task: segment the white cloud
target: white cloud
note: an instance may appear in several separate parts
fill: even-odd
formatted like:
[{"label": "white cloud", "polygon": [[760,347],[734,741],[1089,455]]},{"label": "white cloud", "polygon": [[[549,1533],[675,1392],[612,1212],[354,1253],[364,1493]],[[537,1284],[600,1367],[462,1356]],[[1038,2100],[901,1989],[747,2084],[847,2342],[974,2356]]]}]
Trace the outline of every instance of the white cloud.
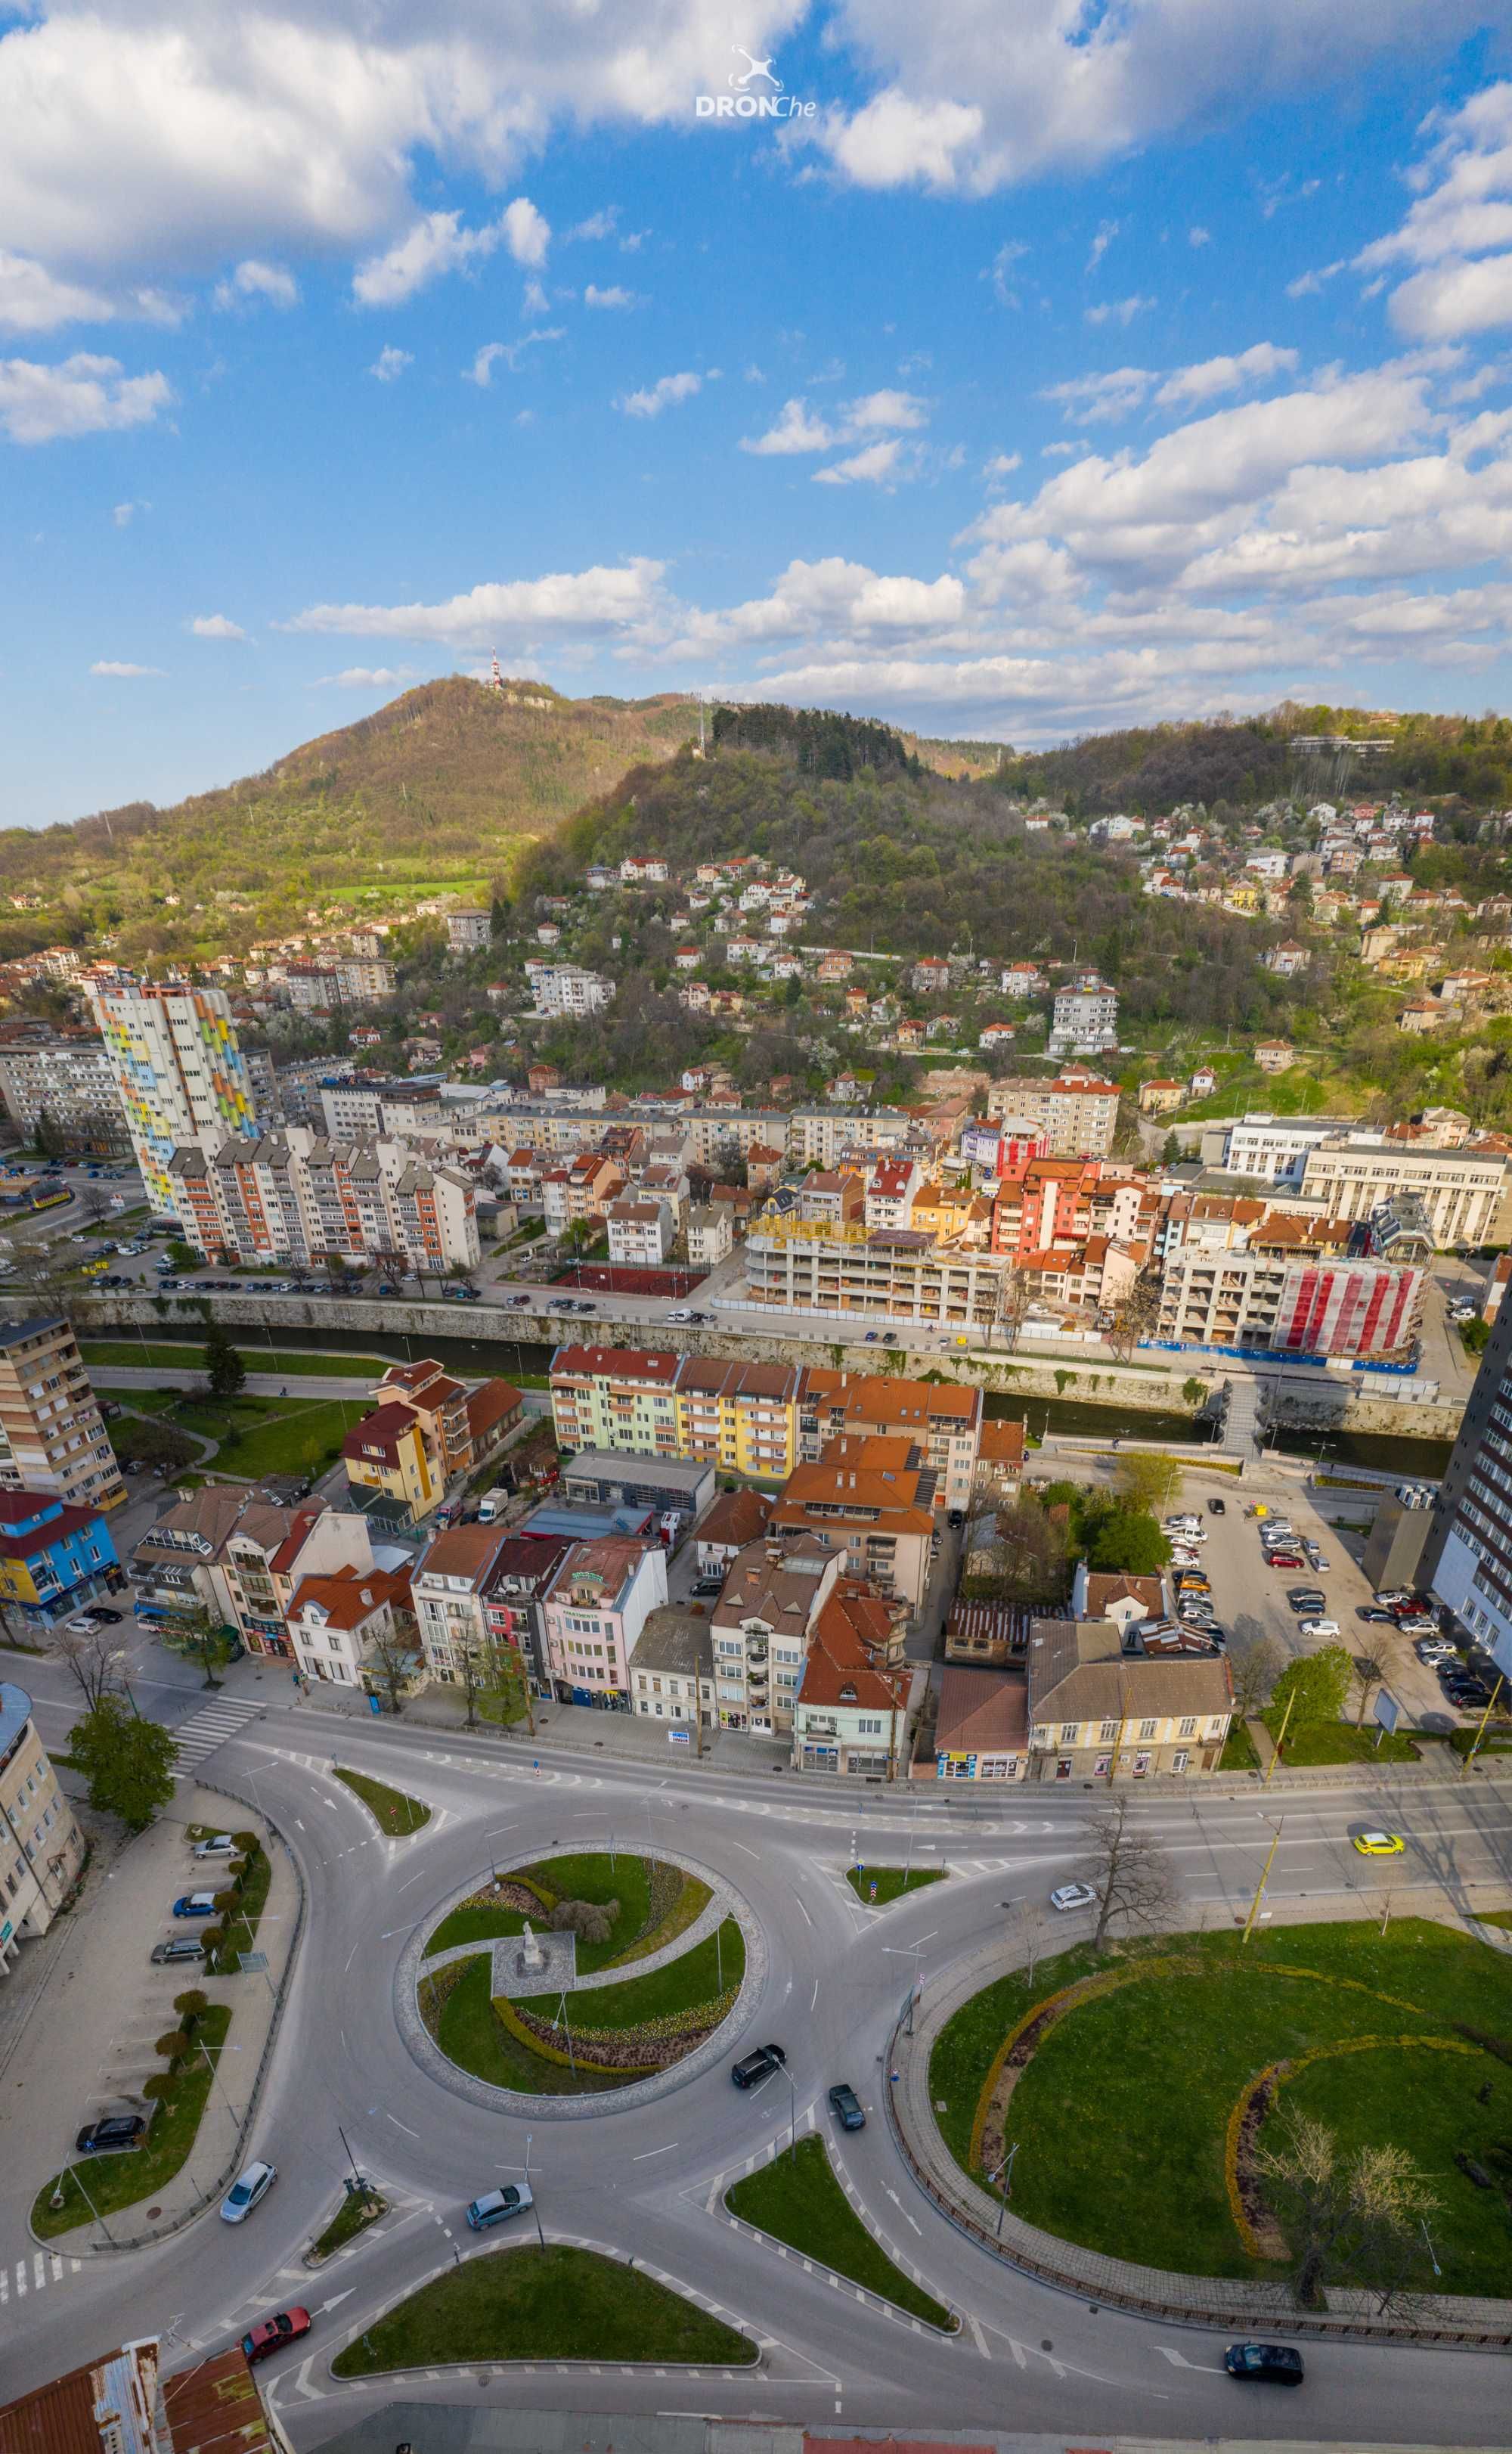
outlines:
[{"label": "white cloud", "polygon": [[635,293],[618,285],[612,285],[602,289],[589,282],[584,292],[584,303],[588,309],[607,310],[630,310],[638,304]]},{"label": "white cloud", "polygon": [[1234,355],[1217,357],[1180,369],[1169,375],[1155,396],[1161,405],[1199,403],[1217,394],[1294,372],[1298,363],[1298,351],[1263,342]]},{"label": "white cloud", "polygon": [[1084,310],[1084,320],[1095,327],[1109,321],[1115,321],[1125,329],[1137,314],[1153,309],[1158,303],[1155,297],[1135,293],[1116,302],[1104,302]]},{"label": "white cloud", "polygon": [[481,389],[488,389],[491,384],[492,369],[497,360],[507,355],[507,344],[493,342],[483,346],[476,352],[471,368],[464,371],[463,379],[473,383]]},{"label": "white cloud", "polygon": [[368,372],[382,383],[394,382],[414,361],[412,353],[394,345],[386,345],[381,351],[377,359]]},{"label": "white cloud", "polygon": [[1120,419],[1143,405],[1158,377],[1145,368],[1126,367],[1107,372],[1072,378],[1045,389],[1042,396],[1060,405],[1067,422],[1082,425]]},{"label": "white cloud", "polygon": [[1379,276],[1366,294],[1402,266],[1416,268],[1392,292],[1388,309],[1395,328],[1412,340],[1450,341],[1512,324],[1512,82],[1486,87],[1455,111],[1433,113],[1424,126],[1432,140],[1424,161],[1414,169],[1409,181],[1420,191],[1398,229],[1368,244],[1354,259],[1355,270]]},{"label": "white cloud", "polygon": [[1162,377],[1157,372],[1133,366],[1079,377],[1046,388],[1041,396],[1060,404],[1068,422],[1080,425],[1115,421],[1132,413],[1153,396],[1156,405],[1187,407],[1295,370],[1299,353],[1269,343],[1260,343],[1236,355],[1218,357],[1178,369]]},{"label": "white cloud", "polygon": [[564,338],[565,327],[543,328],[530,331],[512,343],[490,342],[477,351],[471,367],[463,371],[463,379],[472,382],[481,389],[490,389],[493,367],[502,360],[511,372],[517,372],[526,352],[535,346],[554,343]]},{"label": "white cloud", "polygon": [[90,676],[124,679],[136,679],[157,677],[167,677],[164,669],[128,662],[111,660],[97,660],[89,668]]},{"label": "white cloud", "polygon": [[1089,274],[1096,270],[1108,247],[1119,233],[1120,224],[1116,219],[1102,221],[1092,242],[1084,270]]},{"label": "white cloud", "polygon": [[857,482],[887,482],[896,476],[901,447],[897,439],[874,442],[850,457],[813,473],[813,481],[829,485],[845,485]]},{"label": "white cloud", "polygon": [[13,442],[30,445],[149,424],[174,398],[167,378],[159,372],[128,377],[115,358],[78,353],[50,367],[23,359],[0,360],[0,429]]},{"label": "white cloud", "polygon": [[661,377],[651,386],[619,397],[615,404],[625,414],[643,419],[656,418],[666,407],[678,405],[698,393],[702,390],[703,378],[696,372],[685,371]]},{"label": "white cloud", "polygon": [[201,638],[221,641],[245,641],[249,634],[227,615],[216,614],[193,617],[189,626],[192,634]]},{"label": "white cloud", "polygon": [[230,277],[217,284],[213,293],[213,304],[221,311],[261,299],[282,310],[288,310],[298,303],[300,293],[296,279],[284,268],[256,259],[247,259],[238,264]]},{"label": "white cloud", "polygon": [[1019,308],[1022,298],[1014,268],[1032,252],[1026,242],[1008,239],[998,249],[989,269],[995,293],[1000,303],[1006,307]]},{"label": "white cloud", "polygon": [[[522,294],[521,313],[527,316],[544,316],[549,312],[549,300],[544,285],[536,275],[530,274],[525,282]],[[571,292],[562,293],[570,296]]]},{"label": "white cloud", "polygon": [[568,229],[565,234],[566,242],[607,239],[615,232],[619,211],[617,205],[603,209]]},{"label": "white cloud", "polygon": [[1408,337],[1423,341],[1451,340],[1512,324],[1512,252],[1470,262],[1452,260],[1417,272],[1394,291],[1390,303],[1391,319],[1397,329]]},{"label": "white cloud", "polygon": [[1188,231],[1188,242],[1194,249],[1209,245],[1211,238],[1211,233],[1207,229],[1200,225],[1194,225]]},{"label": "white cloud", "polygon": [[754,454],[766,456],[817,453],[830,448],[838,438],[822,418],[811,415],[805,398],[795,397],[786,401],[772,427],[757,438],[741,438],[741,449]]},{"label": "white cloud", "polygon": [[414,603],[401,606],[322,604],[308,609],[278,627],[292,632],[456,641],[487,647],[494,636],[576,632],[589,636],[644,624],[656,610],[664,564],[637,557],[618,567],[596,566],[577,573],[552,573],[534,580],[485,583],[440,604]]},{"label": "white cloud", "polygon": [[120,530],[130,525],[136,512],[149,510],[151,505],[144,500],[126,500],[113,506],[111,515],[113,525]]},{"label": "white cloud", "polygon": [[846,425],[848,435],[860,435],[875,430],[916,430],[925,425],[928,419],[928,405],[919,396],[893,389],[885,389],[853,400],[846,406]]},{"label": "white cloud", "polygon": [[311,688],[381,689],[400,686],[416,677],[417,668],[361,667],[348,668],[338,673],[320,677],[310,684]]},{"label": "white cloud", "polygon": [[999,453],[994,455],[985,464],[984,474],[991,478],[1003,478],[1018,470],[1022,464],[1022,454],[1016,452],[1010,453]]},{"label": "white cloud", "polygon": [[1321,293],[1324,286],[1345,269],[1345,260],[1340,259],[1328,265],[1305,272],[1286,285],[1286,295],[1293,299]]},{"label": "white cloud", "polygon": [[0,328],[16,332],[46,332],[70,321],[111,321],[118,311],[111,301],[97,292],[56,277],[32,259],[0,251]]},{"label": "white cloud", "polygon": [[787,399],[772,427],[756,438],[742,438],[741,449],[756,455],[769,456],[818,453],[883,432],[914,431],[927,424],[930,405],[919,395],[889,387],[842,404],[833,423],[810,412],[805,397]]},{"label": "white cloud", "polygon": [[414,221],[403,236],[385,251],[361,262],[353,274],[352,291],[357,303],[370,308],[402,304],[440,276],[482,263],[503,246],[516,262],[533,269],[544,264],[549,240],[549,225],[527,198],[513,200],[495,220],[475,230],[464,227],[460,211],[434,211]]}]

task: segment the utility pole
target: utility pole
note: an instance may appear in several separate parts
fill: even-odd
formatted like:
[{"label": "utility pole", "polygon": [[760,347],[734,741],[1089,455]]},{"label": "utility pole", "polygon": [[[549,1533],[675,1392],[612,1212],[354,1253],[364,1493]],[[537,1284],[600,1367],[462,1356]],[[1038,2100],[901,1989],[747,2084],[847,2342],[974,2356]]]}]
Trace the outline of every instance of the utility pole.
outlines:
[{"label": "utility pole", "polygon": [[1492,1712],[1505,1681],[1504,1675],[1499,1675],[1496,1685],[1485,1708],[1463,1763],[1462,1777],[1468,1774],[1481,1745]]},{"label": "utility pole", "polygon": [[1283,1828],[1283,1818],[1274,1828],[1274,1835],[1242,1935],[1242,1948],[1246,1945],[1258,1914]]},{"label": "utility pole", "polygon": [[1287,1700],[1281,1729],[1275,1740],[1273,1754],[1263,1777],[1263,1786],[1267,1784],[1276,1764],[1280,1760],[1282,1745],[1295,1700],[1295,1688]]}]

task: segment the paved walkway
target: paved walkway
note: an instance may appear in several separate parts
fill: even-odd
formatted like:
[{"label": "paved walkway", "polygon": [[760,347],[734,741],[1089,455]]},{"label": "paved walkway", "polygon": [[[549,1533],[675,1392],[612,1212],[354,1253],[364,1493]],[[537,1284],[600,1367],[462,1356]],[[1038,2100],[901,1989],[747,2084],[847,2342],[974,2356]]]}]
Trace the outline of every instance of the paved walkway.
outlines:
[{"label": "paved walkway", "polygon": [[297,1934],[301,1894],[291,1860],[278,1839],[269,1841],[272,1881],[257,1932],[257,1948],[268,1955],[269,1970],[206,1978],[194,1966],[154,1967],[149,1949],[169,1929],[170,1901],[206,1872],[189,1858],[185,1828],[191,1823],[266,1831],[250,1807],[187,1783],[150,1828],[125,1842],[106,1881],[69,1919],[66,1953],[26,2030],[27,2051],[5,2088],[8,2110],[25,2113],[30,2152],[10,2159],[0,2190],[0,2268],[12,2237],[18,2248],[29,2240],[28,2210],[38,2186],[68,2156],[75,2130],[104,2110],[140,2102],[141,2083],[160,2065],[153,2041],[174,2022],[173,1997],[195,1984],[233,2013],[193,2151],[180,2171],[147,2202],[63,2234],[52,2246],[70,2258],[172,2233],[224,2187],[240,2162],[274,2023],[277,1998]]},{"label": "paved walkway", "polygon": [[[711,1897],[696,1919],[668,1943],[652,1952],[576,1978],[569,1991],[574,1994],[613,1985],[652,1973],[683,1956],[715,1932],[727,1917],[738,1913],[736,1897],[731,1887],[721,1879],[711,1878]],[[451,1963],[490,1949],[497,1956],[502,1947],[518,1945],[519,1937],[509,1936],[499,1938],[483,1937],[425,1958],[424,1972],[429,1975]],[[559,1992],[556,1981],[538,1988],[515,1980],[506,1984],[496,1964],[489,1988],[493,1994],[525,1995],[534,1991]],[[544,1917],[540,1922],[543,1932],[549,1931]],[[503,1869],[506,1881],[510,1869]]]},{"label": "paved walkway", "polygon": [[[1402,2315],[1380,2318],[1365,2295],[1329,2292],[1327,2314],[1300,2319],[1286,2282],[1231,2281],[1180,2274],[1105,2256],[1026,2224],[965,2174],[949,2152],[935,2122],[928,2069],[934,2042],[952,2015],[984,1987],[1016,1969],[1016,1961],[995,1942],[957,1966],[916,2010],[913,2035],[901,2028],[893,2042],[889,2103],[892,2124],[928,2194],[945,2203],[989,2251],[1089,2299],[1193,2321],[1250,2329],[1327,2332],[1331,2323],[1387,2336],[1418,2332]],[[1512,2341],[1512,2303],[1434,2295],[1430,2323],[1436,2330]],[[1340,1915],[1339,1904],[1291,1904],[1301,1911],[1295,1922],[1332,1921]]]}]

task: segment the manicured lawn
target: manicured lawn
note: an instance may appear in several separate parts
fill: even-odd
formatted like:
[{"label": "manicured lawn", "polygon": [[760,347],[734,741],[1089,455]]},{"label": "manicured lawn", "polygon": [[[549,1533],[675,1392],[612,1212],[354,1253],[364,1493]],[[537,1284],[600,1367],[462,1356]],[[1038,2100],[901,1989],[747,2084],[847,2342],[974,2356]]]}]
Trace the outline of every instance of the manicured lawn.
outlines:
[{"label": "manicured lawn", "polygon": [[279,1398],[243,1396],[230,1403],[181,1401],[174,1410],[174,1419],[185,1428],[220,1440],[216,1468],[253,1480],[271,1473],[308,1474],[324,1467],[338,1453],[346,1433],[371,1409],[367,1399]]},{"label": "manicured lawn", "polygon": [[[1480,1922],[1504,1929],[1512,1929],[1512,1909],[1488,1912],[1476,1912]],[[57,1762],[59,1759],[54,1757],[52,1761]]]},{"label": "manicured lawn", "polygon": [[1219,1767],[1220,1771],[1227,1773],[1251,1771],[1259,1768],[1259,1756],[1244,1721],[1236,1716],[1230,1725]]},{"label": "manicured lawn", "polygon": [[[715,2001],[722,1981],[726,1990],[743,1981],[745,1965],[744,1941],[736,1920],[726,1917],[720,1929],[676,1960],[637,1979],[568,1995],[567,2009],[572,2030],[595,2031],[630,2028],[650,2021],[671,2018]],[[522,2006],[536,2013],[554,2012],[554,2005],[533,1997]]]},{"label": "manicured lawn", "polygon": [[237,1908],[226,1919],[227,1941],[216,1960],[211,1974],[239,1973],[239,1953],[255,1950],[257,1928],[270,1889],[271,1866],[268,1851],[260,1850],[249,1867]]},{"label": "manicured lawn", "polygon": [[[63,2182],[64,2206],[55,2212],[49,2203],[56,2182],[47,2182],[33,2204],[30,2221],[38,2238],[52,2239],[91,2221],[90,2205],[106,2218],[155,2196],[178,2172],[191,2152],[211,2082],[211,2070],[203,2054],[198,2054],[185,2067],[171,2097],[160,2104],[149,2130],[148,2146],[134,2152],[78,2159],[85,2180],[82,2191],[71,2167]],[[202,2017],[196,2035],[213,2052],[225,2040],[231,2014],[226,2006],[213,2003]]]},{"label": "manicured lawn", "polygon": [[[379,1378],[388,1366],[381,1359],[358,1356],[275,1351],[249,1340],[239,1348],[249,1372],[276,1373],[285,1378],[310,1377]],[[148,1341],[145,1350],[141,1342],[119,1338],[81,1340],[82,1358],[91,1367],[136,1367],[192,1372],[203,1372],[203,1345],[190,1341]]]},{"label": "manicured lawn", "polygon": [[609,2077],[600,2078],[582,2069],[574,2080],[571,2071],[529,2051],[507,2033],[492,2011],[490,1994],[491,1968],[488,1957],[479,1956],[452,1986],[441,2013],[437,2036],[441,2051],[460,2067],[497,2087],[547,2095],[579,2095],[610,2089],[624,2083]]},{"label": "manicured lawn", "polygon": [[[945,1879],[945,1869],[914,1868],[905,1871],[904,1867],[868,1865],[863,1868],[851,1867],[846,1878],[859,1899],[868,1905],[884,1906],[909,1893],[922,1889]],[[875,1884],[875,1901],[871,1897]]]},{"label": "manicured lawn", "polygon": [[470,1942],[522,1933],[525,1921],[524,1912],[491,1904],[463,1904],[444,1918],[430,1936],[426,1946],[426,1957]]},{"label": "manicured lawn", "polygon": [[[1512,2036],[1512,1959],[1443,1925],[1402,1917],[1382,1936],[1373,1922],[1259,1930],[1242,1952],[1235,1932],[1153,1942],[1111,1965],[1179,1956],[1178,1971],[1158,1970],[1075,2008],[1047,2033],[1020,2077],[1008,2106],[1005,2140],[1023,2142],[1014,2168],[1013,2206],[1022,2218],[1098,2250],[1158,2266],[1241,2278],[1284,2271],[1247,2257],[1231,2215],[1224,2169],[1226,2122],[1243,2087],[1271,2062],[1356,2038],[1381,2039],[1380,2047],[1312,2062],[1281,2090],[1281,2103],[1317,2112],[1335,2127],[1341,2149],[1393,2142],[1411,2154],[1440,2197],[1430,2230],[1442,2273],[1433,2289],[1501,2297],[1512,2292],[1512,2232],[1500,2190],[1477,2190],[1453,2162],[1457,2147],[1481,2163],[1507,2130],[1505,2065],[1487,2054],[1430,2050],[1410,2041],[1456,2038],[1459,2020],[1500,2037]],[[1041,1964],[1031,1987],[1008,1978],[980,1994],[946,2024],[931,2056],[930,2097],[945,2103],[937,2120],[953,2155],[967,2166],[973,2118],[992,2057],[1018,2018],[1099,1964],[1084,1948]],[[1490,2082],[1490,2106],[1477,2100]]]},{"label": "manicured lawn", "polygon": [[383,1831],[391,1837],[407,1837],[424,1827],[429,1821],[430,1810],[428,1804],[360,1773],[332,1765],[334,1776],[367,1806]]},{"label": "manicured lawn", "polygon": [[[1377,1747],[1378,1726],[1369,1720],[1360,1729],[1349,1722],[1323,1723],[1287,1728],[1282,1751],[1282,1764],[1303,1767],[1371,1760],[1395,1761],[1420,1760],[1421,1749],[1403,1733],[1382,1734]],[[1262,1718],[1274,1738],[1281,1727],[1282,1711],[1267,1706]]]},{"label": "manicured lawn", "polygon": [[322,2257],[328,2257],[359,2234],[387,2211],[387,2203],[380,2197],[368,2197],[349,2191],[344,2198],[337,2214],[313,2243],[314,2250]]},{"label": "manicured lawn", "polygon": [[757,2356],[755,2343],[638,2270],[590,2251],[524,2243],[471,2259],[439,2277],[374,2323],[332,2363],[333,2373],[346,2379],[419,2365],[515,2361],[574,2361],[728,2366],[752,2364]]},{"label": "manicured lawn", "polygon": [[786,2152],[736,2183],[725,2196],[729,2212],[907,2312],[941,2329],[952,2328],[951,2313],[902,2272],[856,2215],[833,2173],[824,2141],[813,2134],[799,2141],[795,2157]]},{"label": "manicured lawn", "polygon": [[647,1860],[629,1851],[615,1851],[613,1863],[607,1852],[559,1856],[518,1870],[541,1884],[557,1900],[572,1899],[604,1905],[616,1899],[620,1905],[607,1941],[600,1945],[579,1941],[576,1963],[579,1974],[593,1973],[617,1960],[646,1931],[651,1911],[651,1874]]},{"label": "manicured lawn", "polygon": [[681,1891],[667,1914],[637,1939],[630,1948],[621,1951],[610,1964],[617,1965],[630,1964],[666,1946],[694,1924],[711,1897],[710,1887],[696,1877],[688,1876],[684,1881]]}]

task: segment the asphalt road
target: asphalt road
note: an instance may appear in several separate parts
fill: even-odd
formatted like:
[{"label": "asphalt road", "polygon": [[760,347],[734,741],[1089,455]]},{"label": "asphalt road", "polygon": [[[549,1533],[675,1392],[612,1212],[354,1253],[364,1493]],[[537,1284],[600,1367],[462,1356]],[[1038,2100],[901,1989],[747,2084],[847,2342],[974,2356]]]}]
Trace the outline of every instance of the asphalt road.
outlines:
[{"label": "asphalt road", "polygon": [[[478,2398],[584,2411],[687,2410],[922,2432],[944,2425],[1197,2439],[1253,2425],[1219,2367],[1219,2338],[1111,2315],[1003,2270],[947,2226],[913,2188],[882,2119],[831,2148],[888,2247],[964,2315],[962,2333],[946,2343],[855,2303],[726,2222],[721,2188],[779,2135],[828,2125],[824,2090],[845,2076],[875,2110],[885,2041],[916,1961],[925,1986],[1003,1929],[1005,1901],[1044,1901],[1052,1884],[1079,1871],[1088,1800],[1050,1789],[965,1802],[684,1768],[649,1787],[647,1769],[522,1743],[505,1755],[382,1724],[339,1731],[341,1757],[424,1795],[436,1810],[421,1837],[372,1847],[367,1812],[328,1774],[332,1737],[269,1689],[269,1713],[201,1768],[210,1779],[248,1782],[289,1836],[309,1885],[309,1926],[251,2147],[280,2165],[279,2185],[246,2226],[233,2232],[211,2214],[157,2249],[90,2260],[34,2298],[0,2350],[0,2396],[17,2392],[125,2334],[163,2330],[170,2366],[229,2340],[260,2313],[300,2300],[318,2312],[312,2347],[265,2370],[281,2424],[302,2454],[393,2389],[335,2384],[327,2364],[347,2335],[471,2243],[461,2212],[470,2196],[524,2170],[526,2124],[471,2107],[416,2068],[392,2017],[394,1971],[409,1932],[492,1859],[603,1842],[678,1850],[726,1875],[760,1920],[769,1948],[766,1981],[737,2015],[741,2042],[783,2041],[793,2082],[736,2096],[723,2062],[646,2108],[534,2121],[530,2158],[546,2233],[616,2247],[707,2296],[765,2346],[760,2373],[496,2375],[460,2390]],[[1512,1872],[1512,1790],[1482,1781],[1463,1793],[1406,1791],[1386,1813],[1410,1841],[1386,1877],[1348,1846],[1363,1806],[1346,1789],[1275,1800],[1283,1827],[1268,1897],[1315,1916],[1391,1888],[1398,1911]],[[1489,2358],[1363,2345],[1309,2348],[1307,2388],[1253,2415],[1268,2434],[1485,2444],[1505,2442],[1505,2363]],[[1137,1803],[1170,1853],[1188,1901],[1218,1921],[1249,1898],[1273,1834],[1258,1799],[1202,1796]],[[335,2206],[344,2162],[337,2122],[396,2212],[352,2252],[312,2277],[299,2263],[304,2245]],[[866,1858],[949,1863],[953,1879],[879,1916],[861,1907],[843,1881],[853,1830]],[[38,1716],[47,1738],[68,1705],[50,1665],[38,1665]],[[403,2391],[447,2401],[460,2389],[444,2379]],[[1057,1942],[1078,1930],[1044,1912]],[[194,1705],[176,1686],[156,1707]]]}]

